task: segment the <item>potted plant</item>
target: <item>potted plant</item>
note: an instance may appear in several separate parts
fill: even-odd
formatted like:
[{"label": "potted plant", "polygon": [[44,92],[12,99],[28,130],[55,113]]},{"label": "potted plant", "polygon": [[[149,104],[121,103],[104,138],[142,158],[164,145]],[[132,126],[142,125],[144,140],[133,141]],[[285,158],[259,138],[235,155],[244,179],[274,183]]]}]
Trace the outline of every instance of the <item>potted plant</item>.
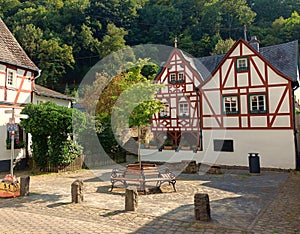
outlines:
[{"label": "potted plant", "polygon": [[[17,140],[16,138],[14,141],[14,149],[20,149],[25,147],[26,143],[27,142]],[[7,149],[11,149],[11,139],[6,139],[6,147]]]},{"label": "potted plant", "polygon": [[173,143],[169,140],[167,140],[164,145],[164,149],[167,150],[172,150],[173,148]]}]

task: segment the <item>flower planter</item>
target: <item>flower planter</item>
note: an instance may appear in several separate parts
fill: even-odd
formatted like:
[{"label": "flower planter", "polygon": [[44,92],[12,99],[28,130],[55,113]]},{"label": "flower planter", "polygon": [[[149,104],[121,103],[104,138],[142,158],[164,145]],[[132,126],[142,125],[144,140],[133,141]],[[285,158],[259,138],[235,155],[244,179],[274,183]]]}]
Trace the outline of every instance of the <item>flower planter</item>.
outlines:
[{"label": "flower planter", "polygon": [[190,150],[192,148],[189,146],[181,146],[181,150]]},{"label": "flower planter", "polygon": [[150,149],[157,149],[157,146],[150,145],[149,148]]},{"label": "flower planter", "polygon": [[172,150],[173,148],[173,146],[164,146],[164,150]]}]

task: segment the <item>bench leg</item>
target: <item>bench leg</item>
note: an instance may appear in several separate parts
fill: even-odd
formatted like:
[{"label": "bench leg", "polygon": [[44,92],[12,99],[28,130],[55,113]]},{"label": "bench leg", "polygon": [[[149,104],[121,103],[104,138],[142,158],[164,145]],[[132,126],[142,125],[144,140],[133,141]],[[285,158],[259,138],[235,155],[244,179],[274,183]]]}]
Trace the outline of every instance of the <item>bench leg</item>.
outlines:
[{"label": "bench leg", "polygon": [[176,181],[170,181],[169,184],[172,184],[174,191],[177,192],[175,187]]},{"label": "bench leg", "polygon": [[111,181],[111,190],[110,191],[112,192],[114,187],[114,183],[115,182]]}]

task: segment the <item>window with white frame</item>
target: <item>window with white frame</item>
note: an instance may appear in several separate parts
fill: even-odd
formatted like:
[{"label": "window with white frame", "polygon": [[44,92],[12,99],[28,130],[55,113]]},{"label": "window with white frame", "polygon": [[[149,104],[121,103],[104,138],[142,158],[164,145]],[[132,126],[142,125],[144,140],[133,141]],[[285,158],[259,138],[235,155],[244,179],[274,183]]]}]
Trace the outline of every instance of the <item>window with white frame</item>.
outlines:
[{"label": "window with white frame", "polygon": [[250,113],[265,113],[267,112],[266,101],[266,95],[262,94],[258,94],[260,95],[249,95]]},{"label": "window with white frame", "polygon": [[161,118],[169,118],[170,116],[170,108],[169,104],[166,103],[164,104],[165,108],[160,111],[159,116]]},{"label": "window with white frame", "polygon": [[169,74],[169,83],[173,84],[184,83],[185,79],[185,77],[184,72],[173,72]]},{"label": "window with white frame", "polygon": [[6,83],[7,87],[15,87],[16,85],[16,71],[15,71],[11,69],[7,69],[6,79]]},{"label": "window with white frame", "polygon": [[225,114],[237,114],[238,112],[238,97],[236,96],[227,96],[223,97],[223,110]]},{"label": "window with white frame", "polygon": [[181,72],[179,73],[178,74],[178,82],[183,83],[184,81],[184,74],[185,73]]},{"label": "window with white frame", "polygon": [[179,117],[188,117],[189,115],[189,104],[186,102],[183,102],[179,103],[178,109]]},{"label": "window with white frame", "polygon": [[176,83],[176,73],[171,73],[169,76],[169,82],[172,83]]},{"label": "window with white frame", "polygon": [[241,71],[248,70],[248,57],[239,57],[241,58],[237,58],[236,61],[236,67],[237,71]]}]

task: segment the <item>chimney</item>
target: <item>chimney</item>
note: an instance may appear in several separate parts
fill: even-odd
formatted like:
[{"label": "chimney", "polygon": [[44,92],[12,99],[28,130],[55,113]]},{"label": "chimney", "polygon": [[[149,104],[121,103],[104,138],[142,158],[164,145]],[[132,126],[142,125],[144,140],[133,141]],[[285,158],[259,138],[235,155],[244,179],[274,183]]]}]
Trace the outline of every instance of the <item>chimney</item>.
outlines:
[{"label": "chimney", "polygon": [[250,41],[249,42],[250,46],[252,46],[255,50],[259,52],[259,45],[260,41],[258,40],[256,36],[252,36]]}]

